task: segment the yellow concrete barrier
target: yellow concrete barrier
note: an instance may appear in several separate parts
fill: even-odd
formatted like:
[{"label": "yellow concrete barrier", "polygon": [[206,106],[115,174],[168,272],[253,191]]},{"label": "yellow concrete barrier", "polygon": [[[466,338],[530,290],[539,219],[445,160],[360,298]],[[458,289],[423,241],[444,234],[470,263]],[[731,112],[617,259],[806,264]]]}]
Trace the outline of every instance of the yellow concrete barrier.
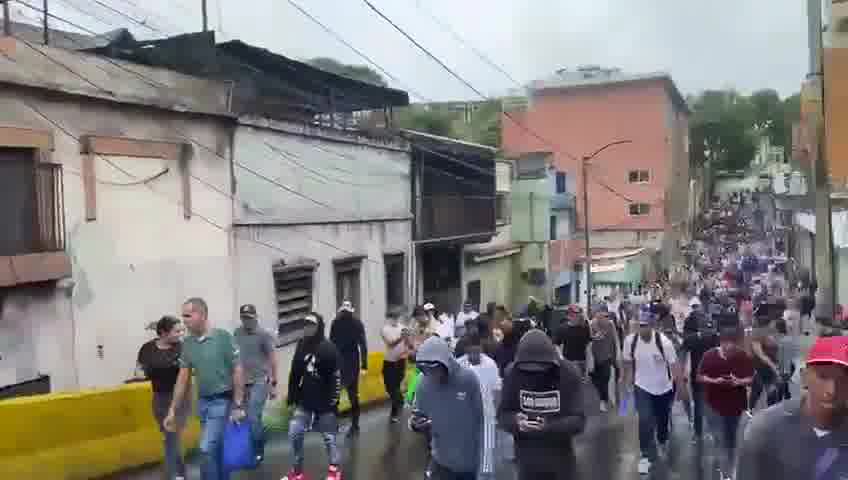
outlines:
[{"label": "yellow concrete barrier", "polygon": [[[360,379],[359,389],[360,405],[364,406],[384,401],[388,399],[385,389],[382,374],[382,370],[384,359],[384,352],[370,352],[368,358],[369,369]],[[346,392],[343,392],[339,406],[339,412],[343,413],[350,410],[350,403]]]},{"label": "yellow concrete barrier", "polygon": [[[161,435],[151,413],[152,392],[148,382],[108,389],[45,395],[0,401],[0,423],[2,430],[0,437],[0,479],[31,480],[86,480],[161,461],[163,452]],[[199,423],[193,416],[183,438],[184,449],[194,448],[199,440]]]}]

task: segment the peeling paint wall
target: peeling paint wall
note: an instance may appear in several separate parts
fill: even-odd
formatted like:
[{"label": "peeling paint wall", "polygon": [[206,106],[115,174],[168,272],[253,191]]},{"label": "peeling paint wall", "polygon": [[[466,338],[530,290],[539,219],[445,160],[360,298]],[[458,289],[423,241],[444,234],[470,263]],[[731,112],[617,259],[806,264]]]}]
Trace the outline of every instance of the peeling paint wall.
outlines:
[{"label": "peeling paint wall", "polygon": [[[347,257],[353,254],[366,256],[362,262],[359,280],[362,303],[356,306],[357,313],[365,325],[369,350],[376,351],[385,349],[379,333],[386,319],[386,288],[383,255],[387,253],[405,253],[406,297],[412,292],[409,280],[413,262],[410,247],[411,233],[409,221],[396,221],[298,226],[254,226],[237,228],[236,253],[237,271],[235,283],[237,304],[252,303],[256,305],[262,326],[271,331],[276,331],[277,306],[273,280],[272,265],[281,259],[289,261],[300,258],[309,258],[319,262],[313,281],[314,286],[312,295],[313,309],[323,315],[327,324],[327,334],[337,309],[335,277],[333,259]],[[280,380],[285,383],[295,345],[289,345],[278,351],[278,361],[282,374]],[[261,245],[256,241],[274,245],[285,253]]]},{"label": "peeling paint wall", "polygon": [[[370,351],[384,350],[380,330],[386,319],[386,294],[384,254],[405,254],[405,293],[411,306],[413,270],[414,266],[410,214],[410,157],[404,143],[388,144],[362,138],[351,138],[337,131],[274,122],[261,127],[240,125],[235,134],[235,174],[239,202],[235,249],[235,293],[238,304],[252,303],[257,306],[262,326],[271,331],[277,330],[277,303],[271,266],[280,260],[290,263],[299,259],[311,259],[319,263],[314,276],[312,298],[313,308],[324,316],[329,328],[338,307],[333,259],[364,255],[359,278],[361,302],[355,308],[365,325]],[[288,373],[295,346],[291,344],[278,351],[279,371]],[[258,177],[239,164],[272,179],[277,185]],[[280,379],[284,384],[289,377],[284,373]]]},{"label": "peeling paint wall", "polygon": [[[15,105],[15,111],[30,111],[29,127],[34,117],[40,124],[36,127],[54,132],[55,148],[49,160],[64,164],[64,203],[69,252],[73,261],[73,294],[69,297],[58,294],[37,296],[20,287],[14,291],[23,307],[13,310],[18,340],[36,346],[30,369],[64,380],[55,383],[56,389],[117,385],[132,375],[138,348],[152,336],[144,327],[165,314],[177,314],[182,301],[189,296],[203,296],[209,301],[212,321],[217,326],[232,328],[236,319],[232,282],[233,268],[229,256],[231,246],[232,202],[228,195],[231,183],[229,140],[233,128],[222,120],[118,104],[66,97],[40,97],[32,91],[6,88],[0,96],[0,103]],[[97,220],[86,222],[79,137],[90,134],[116,136],[146,140],[195,141],[190,162],[193,217],[186,220],[183,215],[181,180],[177,163],[151,158],[102,157],[95,159]],[[3,123],[14,126],[17,118],[2,116]],[[166,173],[148,182],[139,182],[167,169]],[[41,111],[47,119],[33,113],[27,103]],[[70,373],[76,371],[79,381],[71,380]],[[0,326],[7,321],[5,312]]]}]

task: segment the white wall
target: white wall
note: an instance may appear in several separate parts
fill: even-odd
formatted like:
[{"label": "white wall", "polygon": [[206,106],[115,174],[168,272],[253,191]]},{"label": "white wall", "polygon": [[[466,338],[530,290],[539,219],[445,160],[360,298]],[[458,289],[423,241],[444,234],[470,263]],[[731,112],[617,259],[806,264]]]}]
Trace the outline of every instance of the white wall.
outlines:
[{"label": "white wall", "polygon": [[[269,121],[251,121],[252,125],[240,124],[235,136],[235,173],[240,204],[238,215],[241,221],[262,223],[276,221],[287,224],[382,219],[407,219],[411,216],[410,189],[410,157],[405,143],[394,141],[386,142],[354,136],[333,130]],[[259,172],[281,184],[275,185],[249,172],[246,168]]]},{"label": "white wall", "polygon": [[[242,119],[235,135],[235,174],[239,204],[237,208],[236,272],[235,293],[238,303],[256,303],[264,328],[276,331],[277,310],[271,265],[282,259],[289,263],[299,259],[311,259],[319,263],[314,279],[313,308],[324,316],[329,328],[337,309],[333,259],[364,255],[360,279],[361,305],[356,305],[357,313],[365,324],[370,350],[383,350],[379,332],[386,319],[386,299],[384,254],[405,253],[406,295],[412,296],[411,279],[415,272],[411,247],[410,158],[406,143],[381,141],[324,128],[316,128],[266,120]],[[279,350],[278,361],[286,381],[294,346],[290,345]],[[256,177],[238,164],[274,179],[285,188]],[[272,245],[262,247],[256,241]]]},{"label": "white wall", "polygon": [[[233,269],[229,260],[233,203],[227,194],[231,185],[229,140],[231,129],[218,121],[197,116],[83,100],[44,100],[20,91],[5,90],[6,99],[26,111],[21,99],[37,105],[43,114],[76,137],[91,134],[127,137],[136,139],[181,141],[186,136],[208,148],[195,147],[190,163],[193,210],[207,219],[196,215],[186,220],[183,215],[181,179],[176,163],[157,159],[112,157],[95,159],[97,220],[85,221],[81,147],[78,140],[54,128],[55,149],[50,160],[64,164],[65,219],[67,227],[67,248],[72,258],[74,286],[70,313],[60,304],[64,301],[60,295],[32,297],[26,307],[15,314],[33,326],[21,334],[24,341],[40,344],[59,342],[55,356],[35,357],[35,370],[63,379],[62,387],[73,387],[67,376],[76,366],[80,388],[120,384],[132,374],[139,346],[151,336],[144,327],[164,314],[175,314],[187,296],[203,296],[209,301],[214,324],[231,327],[236,316],[231,283]],[[137,181],[153,176],[168,167],[169,172],[145,184]],[[76,326],[74,334],[68,332],[72,321]],[[102,358],[98,355],[98,345],[103,345]],[[53,127],[45,120],[43,129]]]},{"label": "white wall", "polygon": [[[410,247],[411,231],[409,221],[393,221],[299,226],[250,226],[238,227],[236,244],[237,270],[235,286],[237,303],[252,303],[257,306],[262,326],[271,331],[276,331],[277,308],[273,282],[272,265],[281,259],[290,262],[295,259],[308,258],[319,262],[314,279],[313,308],[324,316],[327,326],[327,334],[337,308],[333,259],[346,257],[352,254],[365,255],[360,276],[360,292],[363,302],[356,306],[358,314],[365,325],[370,350],[383,350],[379,331],[386,319],[386,291],[383,255],[389,253],[405,253],[406,291],[408,297],[411,291],[409,279],[412,260]],[[278,361],[286,381],[294,346],[292,345],[279,350]],[[270,244],[284,252],[260,245],[254,241]]]}]

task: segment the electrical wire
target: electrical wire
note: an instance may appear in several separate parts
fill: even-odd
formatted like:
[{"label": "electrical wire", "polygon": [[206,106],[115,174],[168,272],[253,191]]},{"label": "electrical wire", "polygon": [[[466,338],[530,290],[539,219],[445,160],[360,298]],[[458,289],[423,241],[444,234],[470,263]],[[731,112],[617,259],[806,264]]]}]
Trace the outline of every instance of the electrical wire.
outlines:
[{"label": "electrical wire", "polygon": [[412,89],[360,50],[355,47],[343,37],[318,19],[293,0],[287,0],[289,4],[331,36],[362,58],[368,63],[404,89],[422,100],[432,102],[431,100]]},{"label": "electrical wire", "polygon": [[146,20],[139,20],[111,6],[100,0],[89,0],[116,14],[155,33],[164,34],[164,32],[158,28],[152,26],[148,24]]}]

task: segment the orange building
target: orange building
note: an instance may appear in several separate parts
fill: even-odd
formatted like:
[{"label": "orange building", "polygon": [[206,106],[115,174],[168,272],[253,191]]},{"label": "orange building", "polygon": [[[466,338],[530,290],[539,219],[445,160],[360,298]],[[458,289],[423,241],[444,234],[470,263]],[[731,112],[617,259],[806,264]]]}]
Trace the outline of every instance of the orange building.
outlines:
[{"label": "orange building", "polygon": [[[588,188],[593,248],[614,249],[646,247],[663,252],[663,263],[668,264],[679,249],[680,241],[689,228],[689,211],[688,106],[668,74],[627,75],[618,70],[595,67],[582,67],[575,70],[560,70],[550,79],[533,82],[525,104],[510,108],[505,105],[502,140],[505,153],[510,156],[536,151],[552,151],[555,168],[578,178],[576,195],[578,227],[583,228],[583,199],[581,158],[614,141],[627,140],[631,143],[610,147],[590,162]],[[564,263],[573,262],[582,246],[573,240],[567,253],[561,248],[552,248],[552,256]],[[552,265],[552,270],[567,270],[571,265]]]}]

